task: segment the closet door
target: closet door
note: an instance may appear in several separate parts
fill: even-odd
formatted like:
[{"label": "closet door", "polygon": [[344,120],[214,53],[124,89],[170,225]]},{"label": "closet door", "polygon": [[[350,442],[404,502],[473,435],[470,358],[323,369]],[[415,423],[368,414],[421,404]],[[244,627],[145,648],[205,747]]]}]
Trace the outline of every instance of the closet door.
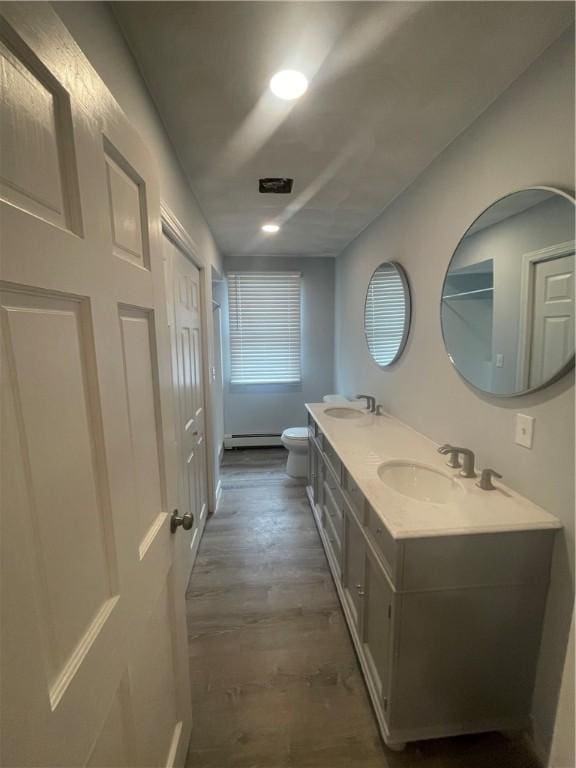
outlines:
[{"label": "closet door", "polygon": [[174,319],[172,365],[172,372],[176,404],[178,468],[179,474],[180,513],[189,518],[190,527],[178,540],[178,555],[184,590],[187,585],[207,514],[207,500],[205,418],[203,378],[203,366],[200,271],[168,237],[164,234],[164,251],[171,288]]},{"label": "closet door", "polygon": [[2,365],[2,563],[1,669],[3,690],[1,764],[8,766],[181,766],[189,739],[190,715],[183,595],[175,588],[174,541],[169,520],[176,499],[167,328],[159,251],[161,244],[159,195],[155,168],[138,135],[47,3],[15,3],[2,6],[0,57],[2,104],[0,204],[2,234],[1,295]]}]

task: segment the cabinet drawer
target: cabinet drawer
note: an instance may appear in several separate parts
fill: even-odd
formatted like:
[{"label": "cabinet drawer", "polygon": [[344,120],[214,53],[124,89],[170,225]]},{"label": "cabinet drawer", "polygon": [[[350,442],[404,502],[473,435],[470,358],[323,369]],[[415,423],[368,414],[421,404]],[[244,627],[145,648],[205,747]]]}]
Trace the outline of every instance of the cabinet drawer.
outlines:
[{"label": "cabinet drawer", "polygon": [[367,527],[369,532],[369,536],[377,551],[380,559],[393,583],[395,582],[395,577],[398,547],[396,542],[371,506],[366,503],[367,513]]},{"label": "cabinet drawer", "polygon": [[366,524],[366,501],[358,486],[345,468],[344,469],[344,478],[345,494],[348,502],[356,514],[360,522],[364,525]]},{"label": "cabinet drawer", "polygon": [[327,484],[325,482],[324,491],[324,508],[326,518],[330,520],[337,536],[341,541],[343,528],[342,512],[337,499]]},{"label": "cabinet drawer", "polygon": [[340,485],[342,482],[342,463],[338,456],[324,435],[323,442],[323,448],[325,456],[327,462],[333,470],[335,475]]}]

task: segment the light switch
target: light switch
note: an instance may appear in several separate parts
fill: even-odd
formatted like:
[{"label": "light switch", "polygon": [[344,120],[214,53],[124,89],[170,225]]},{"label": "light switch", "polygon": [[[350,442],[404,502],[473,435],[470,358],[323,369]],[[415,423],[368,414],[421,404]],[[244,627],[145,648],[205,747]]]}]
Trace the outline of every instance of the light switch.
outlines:
[{"label": "light switch", "polygon": [[535,421],[534,417],[532,417],[522,414],[517,414],[516,419],[516,424],[515,443],[531,450],[533,443],[534,425]]},{"label": "light switch", "polygon": [[504,355],[502,354],[496,354],[496,367],[498,368],[502,368],[504,364]]}]

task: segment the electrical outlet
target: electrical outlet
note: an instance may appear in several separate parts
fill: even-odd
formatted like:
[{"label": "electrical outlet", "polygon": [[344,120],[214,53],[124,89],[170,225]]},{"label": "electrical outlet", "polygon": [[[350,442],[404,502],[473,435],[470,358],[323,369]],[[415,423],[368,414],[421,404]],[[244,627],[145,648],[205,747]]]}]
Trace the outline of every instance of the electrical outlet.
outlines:
[{"label": "electrical outlet", "polygon": [[496,367],[501,369],[504,365],[504,355],[502,354],[496,354]]},{"label": "electrical outlet", "polygon": [[517,414],[516,420],[515,443],[526,448],[531,449],[533,445],[534,428],[535,418],[522,414]]}]

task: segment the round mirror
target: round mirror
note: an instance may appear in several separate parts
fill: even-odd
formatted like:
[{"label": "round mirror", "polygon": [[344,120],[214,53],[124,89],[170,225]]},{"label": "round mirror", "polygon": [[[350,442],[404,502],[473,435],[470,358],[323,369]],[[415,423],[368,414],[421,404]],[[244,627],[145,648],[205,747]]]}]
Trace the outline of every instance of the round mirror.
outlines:
[{"label": "round mirror", "polygon": [[409,287],[405,272],[399,264],[392,262],[384,262],[373,273],[367,290],[364,313],[364,329],[369,350],[375,362],[382,368],[389,366],[399,358],[405,346],[409,330],[411,309]]},{"label": "round mirror", "polygon": [[452,257],[444,282],[441,303],[441,322],[445,346],[451,361],[465,380],[482,391],[502,396],[519,395],[546,386],[565,372],[574,362],[574,255],[575,215],[574,200],[565,193],[548,188],[532,188],[508,195],[487,208],[474,222],[460,241]]}]

